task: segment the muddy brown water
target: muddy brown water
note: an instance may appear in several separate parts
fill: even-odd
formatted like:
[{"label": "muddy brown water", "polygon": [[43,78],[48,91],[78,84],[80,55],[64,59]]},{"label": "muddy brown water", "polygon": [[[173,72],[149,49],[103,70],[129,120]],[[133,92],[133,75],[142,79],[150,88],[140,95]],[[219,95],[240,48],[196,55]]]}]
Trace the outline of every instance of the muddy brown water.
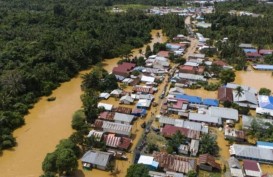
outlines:
[{"label": "muddy brown water", "polygon": [[[0,158],[0,177],[36,177],[42,174],[42,162],[47,153],[53,151],[60,140],[69,137],[73,131],[71,128],[71,119],[74,112],[81,108],[82,104],[80,98],[81,92],[80,85],[82,80],[80,75],[92,71],[90,70],[80,72],[79,75],[73,78],[68,82],[61,84],[61,86],[54,90],[51,96],[56,97],[56,100],[52,102],[48,102],[46,97],[42,97],[39,102],[35,104],[34,108],[30,110],[29,114],[25,118],[26,125],[14,131],[14,135],[19,145],[11,150],[4,151]],[[162,30],[152,30],[151,34],[153,38],[149,45],[152,45],[157,42],[164,42],[168,39],[162,35]],[[77,176],[94,176],[98,177],[105,176],[109,176],[109,172],[105,172],[97,170],[92,171],[87,171],[79,172]],[[112,59],[108,59],[103,62],[105,68],[109,73],[120,59],[121,58],[116,58]],[[130,164],[125,161],[118,161],[117,166],[123,171],[117,176],[125,176],[127,168]],[[140,123],[134,126],[133,131],[137,133],[141,123],[141,120]],[[139,49],[135,49],[131,52],[135,55],[139,55]],[[141,49],[145,52],[146,45]],[[140,138],[140,135],[136,135],[135,139]],[[156,37],[158,32],[160,33],[160,37]],[[129,155],[129,162],[131,157]]]}]

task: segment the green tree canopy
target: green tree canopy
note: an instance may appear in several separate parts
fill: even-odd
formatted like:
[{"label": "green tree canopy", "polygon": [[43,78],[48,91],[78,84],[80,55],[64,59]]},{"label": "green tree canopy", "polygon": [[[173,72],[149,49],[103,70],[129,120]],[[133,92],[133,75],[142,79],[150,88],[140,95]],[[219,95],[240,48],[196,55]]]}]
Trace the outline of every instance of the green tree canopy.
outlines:
[{"label": "green tree canopy", "polygon": [[212,155],[217,156],[219,152],[219,147],[218,145],[215,137],[209,134],[204,134],[201,139],[200,141],[200,145],[199,152],[200,154],[204,154],[208,153]]},{"label": "green tree canopy", "polygon": [[266,88],[260,88],[259,93],[259,95],[269,95],[267,96],[271,95],[271,90]]},{"label": "green tree canopy", "polygon": [[143,164],[134,164],[130,166],[127,170],[127,172],[126,177],[149,177],[149,173],[148,175],[149,169]]},{"label": "green tree canopy", "polygon": [[222,70],[220,73],[219,77],[222,83],[225,84],[230,83],[228,82],[233,82],[235,80],[235,76],[236,76],[234,71],[232,70]]}]

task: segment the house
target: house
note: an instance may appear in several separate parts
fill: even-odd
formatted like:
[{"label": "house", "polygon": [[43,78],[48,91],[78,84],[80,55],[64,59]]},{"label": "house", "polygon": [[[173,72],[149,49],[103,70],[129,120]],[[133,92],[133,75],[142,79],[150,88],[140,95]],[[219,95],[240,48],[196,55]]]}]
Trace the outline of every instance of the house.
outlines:
[{"label": "house", "polygon": [[192,139],[190,145],[190,150],[189,148],[191,156],[196,156],[198,152],[199,148],[199,140],[196,140]]},{"label": "house", "polygon": [[259,124],[265,128],[265,129],[268,128],[265,124],[266,123],[272,124],[273,126],[273,120],[270,119],[256,118],[249,116],[243,115],[242,118],[242,128],[246,130],[252,129],[251,128],[251,126],[254,119],[258,124]]},{"label": "house", "polygon": [[188,155],[189,151],[189,145],[187,145],[181,144],[178,148],[178,152],[181,154]]},{"label": "house", "polygon": [[187,110],[188,106],[188,102],[187,100],[179,99],[168,99],[167,108],[169,113],[172,113],[177,114],[181,112],[185,112]]},{"label": "house", "polygon": [[256,108],[256,113],[260,114],[264,114],[267,113],[271,115],[272,117],[273,115],[273,96],[259,95],[258,98],[259,106],[260,107]]},{"label": "house", "polygon": [[153,75],[157,76],[161,76],[166,72],[165,69],[150,68],[144,68],[140,71],[144,74]]},{"label": "house", "polygon": [[98,117],[100,119],[111,121],[113,121],[113,120],[115,113],[115,112],[104,111],[100,113]]},{"label": "house", "polygon": [[273,50],[260,49],[259,52],[259,54],[263,56],[270,55],[272,54]]},{"label": "house", "polygon": [[203,66],[191,66],[187,65],[183,64],[185,65],[180,65],[179,68],[179,72],[182,73],[198,74],[201,75],[204,73],[205,69],[205,67]]},{"label": "house", "polygon": [[216,162],[214,157],[212,155],[208,154],[203,154],[199,156],[199,168],[206,171],[221,171],[221,167],[219,163]]},{"label": "house", "polygon": [[142,75],[141,80],[141,82],[145,82],[145,83],[149,82],[153,83],[155,80],[155,78],[153,77]]},{"label": "house", "polygon": [[178,87],[172,87],[174,88],[170,88],[169,93],[169,94],[173,95],[180,94],[184,94],[185,93],[183,89]]},{"label": "house", "polygon": [[137,93],[146,94],[153,94],[154,92],[153,88],[150,86],[145,86],[137,85],[133,87],[132,91]]},{"label": "house", "polygon": [[254,93],[246,91],[242,91],[244,92],[240,94],[242,95],[237,94],[237,93],[234,89],[233,94],[233,102],[234,102],[239,105],[239,106],[244,107],[256,108],[258,106],[258,102],[256,97]]},{"label": "house", "polygon": [[192,54],[188,56],[188,60],[193,59],[205,59],[205,54]]},{"label": "house", "polygon": [[191,104],[202,104],[202,98],[197,96],[193,96],[184,94],[178,94],[174,96],[176,97],[174,98],[182,100],[186,100]]},{"label": "house", "polygon": [[190,113],[189,114],[189,120],[191,121],[203,123],[210,124],[208,125],[220,126],[222,125],[222,121],[221,117],[212,116],[208,114],[191,113]]},{"label": "house", "polygon": [[137,65],[133,63],[123,62],[122,64],[118,65],[118,66],[113,68],[112,72],[116,77],[118,80],[122,80],[124,79],[130,75],[130,71]]},{"label": "house", "polygon": [[258,162],[257,161],[249,160],[243,160],[243,172],[245,175],[245,177],[261,177],[262,175],[262,171],[260,166]]},{"label": "house", "polygon": [[111,96],[119,98],[122,94],[124,92],[120,89],[117,89],[113,90],[110,94]]},{"label": "house", "polygon": [[176,73],[172,79],[172,80],[176,80],[183,79],[191,81],[205,81],[208,79],[204,78],[204,77],[203,75],[199,75],[186,73]]},{"label": "house", "polygon": [[138,164],[142,164],[146,165],[149,169],[154,169],[154,170],[158,168],[159,164],[155,159],[154,161],[154,157],[151,156],[141,155],[137,163]]},{"label": "house", "polygon": [[123,124],[119,123],[115,123],[106,121],[103,121],[102,128],[104,132],[113,133],[130,137],[131,135],[132,126],[130,125]]},{"label": "house", "polygon": [[99,98],[107,100],[110,96],[110,94],[108,93],[100,93]]},{"label": "house", "polygon": [[273,65],[258,64],[253,64],[252,67],[256,70],[269,71],[273,71]]},{"label": "house", "polygon": [[137,108],[133,109],[133,110],[131,114],[138,117],[144,117],[145,116],[147,112],[146,109],[140,109]]},{"label": "house", "polygon": [[226,127],[224,130],[224,135],[225,139],[232,140],[233,140],[237,142],[241,142],[245,141],[245,135],[244,131],[238,130],[232,128]]},{"label": "house", "polygon": [[209,107],[209,114],[210,116],[221,117],[222,119],[226,119],[233,120],[236,122],[238,121],[238,110],[230,108],[216,107]]},{"label": "house", "polygon": [[81,159],[83,167],[88,169],[95,168],[103,170],[106,170],[107,168],[107,166],[110,161],[112,157],[112,153],[97,151],[90,150],[86,152]]},{"label": "house", "polygon": [[106,146],[114,148],[117,148],[123,150],[128,150],[132,142],[132,139],[125,137],[118,137],[114,135],[116,134],[107,134],[109,135],[104,135],[104,137],[103,141],[104,141]]},{"label": "house", "polygon": [[101,140],[103,136],[104,132],[93,130],[91,130],[87,136],[88,137],[94,136],[92,137],[94,137],[96,141],[101,141]]},{"label": "house", "polygon": [[248,159],[255,160],[261,163],[270,164],[272,164],[273,162],[273,151],[270,149],[258,147],[246,145],[232,144],[234,145],[230,146],[230,150],[229,151],[231,156],[233,156],[239,159]]},{"label": "house", "polygon": [[139,100],[136,105],[136,107],[141,109],[141,108],[145,109],[149,109],[151,105],[151,103],[152,101],[148,99],[139,99]]},{"label": "house", "polygon": [[113,105],[105,103],[100,103],[102,102],[98,103],[98,108],[102,107],[103,108],[108,111],[111,111],[113,107]]},{"label": "house", "polygon": [[172,125],[176,127],[180,127],[185,128],[192,130],[199,131],[203,133],[208,133],[208,128],[207,126],[203,126],[201,123],[188,121],[189,120],[176,119],[163,116],[159,116],[158,119],[159,122],[161,127],[165,126],[166,125]]},{"label": "house", "polygon": [[181,173],[179,173],[168,171],[165,172],[167,173],[153,171],[149,171],[149,176],[154,177],[183,177],[185,176]]},{"label": "house", "polygon": [[208,99],[203,99],[203,103],[201,104],[208,106],[213,106],[218,107],[219,105],[219,101],[215,99],[211,99],[207,98]]},{"label": "house", "polygon": [[233,102],[233,92],[231,88],[224,87],[220,87],[218,90],[218,100],[224,102],[226,101]]},{"label": "house", "polygon": [[130,96],[128,94],[126,95],[121,97],[119,101],[120,104],[132,104],[134,101],[134,99]]},{"label": "house", "polygon": [[94,128],[98,130],[102,130],[103,122],[105,121],[97,119],[96,119],[93,126],[94,126]]},{"label": "house", "polygon": [[134,118],[134,116],[132,115],[120,113],[116,112],[114,118],[113,118],[116,123],[119,123],[129,125],[131,124]]},{"label": "house", "polygon": [[122,80],[122,84],[123,83],[130,86],[134,86],[140,83],[140,78],[139,77],[135,77],[133,78],[124,78],[126,79]]},{"label": "house", "polygon": [[192,130],[185,128],[181,127],[177,127],[170,125],[165,125],[164,128],[161,129],[161,132],[163,136],[169,138],[173,136],[171,135],[173,135],[179,131],[181,134],[188,138],[193,139],[199,139],[200,137],[200,131]]},{"label": "house", "polygon": [[145,99],[154,100],[154,95],[152,94],[131,94],[131,97],[138,100],[141,99]]},{"label": "house", "polygon": [[119,113],[130,114],[131,114],[132,110],[132,108],[122,107],[123,106],[120,106],[116,107],[112,110]]},{"label": "house", "polygon": [[159,163],[159,167],[163,168],[164,171],[170,171],[182,173],[186,174],[190,171],[196,171],[196,159],[186,157],[182,156],[176,155],[167,154],[166,152],[154,152],[153,154],[154,160],[158,162]]},{"label": "house", "polygon": [[254,45],[253,47],[252,44],[241,43],[239,46],[239,48],[248,49],[255,49]]},{"label": "house", "polygon": [[231,177],[244,177],[243,173],[242,168],[238,160],[234,157],[230,157],[228,160],[229,170],[230,168]]},{"label": "house", "polygon": [[242,87],[244,91],[247,91],[252,93],[257,94],[258,91],[254,88],[247,86],[237,84],[233,83],[227,83],[226,86],[228,88],[235,89],[240,86],[241,87]]},{"label": "house", "polygon": [[272,149],[273,151],[273,143],[269,142],[259,141],[257,141],[257,145],[255,146],[263,148]]},{"label": "house", "polygon": [[253,61],[255,61],[261,58],[262,57],[258,52],[255,52],[251,53],[247,53],[245,54],[246,58],[246,60]]}]

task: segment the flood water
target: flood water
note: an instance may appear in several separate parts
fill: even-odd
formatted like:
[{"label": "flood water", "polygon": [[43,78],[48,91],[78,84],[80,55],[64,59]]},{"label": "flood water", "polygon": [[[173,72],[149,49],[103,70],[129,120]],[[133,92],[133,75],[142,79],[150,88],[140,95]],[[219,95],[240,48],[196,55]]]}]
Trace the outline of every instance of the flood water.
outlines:
[{"label": "flood water", "polygon": [[[47,153],[53,151],[60,140],[69,137],[73,131],[71,128],[71,119],[74,112],[81,108],[82,104],[80,98],[82,92],[80,88],[81,80],[82,82],[80,75],[89,72],[90,70],[80,72],[79,76],[72,79],[68,82],[61,84],[60,87],[53,91],[52,96],[56,97],[56,100],[52,102],[48,102],[46,97],[42,97],[39,102],[35,104],[34,108],[30,110],[30,112],[25,118],[26,125],[14,131],[14,135],[19,145],[11,150],[4,151],[0,158],[0,177],[36,177],[42,175],[42,162]],[[157,42],[164,42],[168,39],[162,35],[162,30],[152,30],[151,35],[152,33],[153,39],[149,44],[152,45]],[[115,67],[117,62],[121,58],[107,59],[103,62],[105,70],[110,71]],[[126,161],[118,161],[118,168],[124,171],[121,176],[125,176],[127,166],[123,166]],[[80,176],[104,176],[108,176],[106,172],[91,175],[90,173],[86,172]],[[134,55],[139,55],[139,48],[132,51]],[[156,37],[158,31],[160,33],[160,37]],[[139,125],[133,131],[137,131]],[[141,50],[145,51],[146,46]]]}]

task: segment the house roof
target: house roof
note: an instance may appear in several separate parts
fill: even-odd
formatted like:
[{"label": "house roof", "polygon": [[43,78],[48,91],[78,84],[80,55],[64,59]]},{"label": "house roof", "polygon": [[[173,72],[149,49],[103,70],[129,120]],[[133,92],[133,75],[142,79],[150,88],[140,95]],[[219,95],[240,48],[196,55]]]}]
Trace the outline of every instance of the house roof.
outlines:
[{"label": "house roof", "polygon": [[114,112],[113,112],[104,111],[100,113],[98,117],[99,119],[112,120],[113,120],[113,118],[115,114]]},{"label": "house roof", "polygon": [[163,136],[167,137],[171,137],[173,135],[178,131],[182,134],[188,138],[197,139],[201,138],[200,137],[200,131],[192,130],[186,128],[173,126],[171,125],[165,125],[163,129],[161,131],[163,135]]},{"label": "house roof", "polygon": [[132,112],[132,114],[137,115],[137,114],[144,115],[145,115],[147,111],[145,110],[147,109],[142,109],[134,108]]},{"label": "house roof", "polygon": [[114,131],[118,131],[127,132],[127,133],[131,132],[132,126],[130,125],[123,124],[119,123],[115,123],[106,121],[103,121],[103,123],[102,128],[105,129],[109,129]]},{"label": "house roof", "polygon": [[261,55],[268,55],[272,54],[273,50],[260,49],[259,52]]},{"label": "house roof", "polygon": [[235,89],[239,86],[243,88],[244,91],[249,91],[249,92],[257,94],[257,90],[254,88],[247,86],[237,84],[233,83],[227,83],[226,87],[229,88]]},{"label": "house roof", "polygon": [[225,62],[221,60],[216,60],[218,61],[213,61],[212,63],[219,66],[224,67],[222,66],[227,66],[227,62],[226,64]]},{"label": "house roof", "polygon": [[169,51],[159,51],[157,54],[157,56],[165,57],[168,58],[169,56]]},{"label": "house roof", "polygon": [[177,77],[182,79],[197,80],[205,81],[208,79],[205,79],[203,75],[198,75],[186,73],[178,73],[177,75],[176,73],[174,77]]},{"label": "house roof", "polygon": [[100,103],[102,102],[98,103],[98,109],[100,107],[104,107],[105,110],[111,111],[113,107],[113,105],[105,103]]},{"label": "house roof", "polygon": [[187,100],[188,102],[196,104],[202,104],[202,98],[197,96],[193,96],[182,94],[177,94],[175,97],[179,99]]},{"label": "house roof", "polygon": [[199,140],[196,140],[192,139],[191,141],[190,148],[190,152],[194,155],[196,155],[198,153],[199,145]]},{"label": "house roof", "polygon": [[238,160],[234,157],[230,157],[228,160],[228,163],[230,168],[234,168],[241,169],[241,166]]},{"label": "house roof", "polygon": [[113,95],[111,94],[115,95],[118,95],[122,93],[123,91],[120,89],[116,89],[114,90],[109,94]]},{"label": "house roof", "polygon": [[249,116],[243,115],[242,117],[242,121],[243,127],[250,127],[252,122],[254,119],[260,124],[269,123],[269,124],[273,124],[273,120],[270,119],[256,118]]},{"label": "house roof", "polygon": [[108,93],[100,93],[99,98],[101,98],[108,99],[110,96],[110,94]]},{"label": "house roof", "polygon": [[220,87],[218,90],[218,99],[221,101],[228,101],[233,102],[233,96],[232,89],[230,88],[224,87]]},{"label": "house roof", "polygon": [[191,113],[189,113],[189,114],[189,120],[202,122],[211,123],[212,123],[220,125],[222,124],[222,119],[220,117],[212,116],[208,114]]},{"label": "house roof", "polygon": [[109,162],[109,158],[110,158],[112,154],[110,153],[98,151],[96,151],[90,150],[86,152],[81,159],[82,162],[89,163],[97,165],[106,167],[107,163]]},{"label": "house roof", "polygon": [[154,77],[150,77],[148,76],[142,75],[141,80],[143,82],[154,82],[155,80],[155,78]]},{"label": "house roof", "polygon": [[152,87],[148,86],[145,86],[137,85],[133,87],[133,91],[138,92],[149,94],[147,93],[153,93],[153,91]]},{"label": "house roof", "polygon": [[273,143],[271,142],[257,141],[257,147],[265,148],[269,149],[273,149]]},{"label": "house roof", "polygon": [[120,100],[121,101],[127,101],[131,103],[135,102],[134,101],[134,99],[130,96],[128,94],[126,95],[121,97]]},{"label": "house roof", "polygon": [[248,91],[244,91],[241,95],[241,96],[238,95],[236,90],[234,90],[233,93],[233,101],[236,102],[249,102],[249,103],[257,105],[258,103],[257,99],[254,93],[252,93]]},{"label": "house roof", "polygon": [[212,155],[208,154],[203,154],[199,156],[199,164],[207,164],[213,167],[214,168],[219,169],[217,170],[221,170],[221,168],[220,164],[216,162],[214,157]]},{"label": "house roof", "polygon": [[244,131],[238,130],[231,128],[227,127],[229,128],[225,128],[225,134],[224,132],[225,136],[229,136],[240,139],[245,139],[245,135]]},{"label": "house roof", "polygon": [[168,154],[165,152],[156,152],[156,150],[153,154],[154,160],[158,162],[160,167],[164,168],[164,171],[172,171],[184,173],[187,173],[192,170],[195,171],[196,171],[196,161],[195,159],[182,156]]},{"label": "house roof", "polygon": [[106,144],[106,146],[110,146],[111,147],[123,149],[127,150],[128,149],[132,142],[133,141],[129,138],[123,137],[118,137],[114,135],[116,134],[109,134],[104,136],[104,141]]},{"label": "house roof", "polygon": [[231,155],[235,155],[241,158],[249,158],[257,160],[272,162],[273,162],[273,151],[270,149],[263,148],[252,146],[247,145],[233,144],[230,149],[230,153]]},{"label": "house roof", "polygon": [[230,108],[216,107],[209,107],[209,114],[212,116],[219,117],[227,119],[229,119],[233,120],[238,121],[238,110]]},{"label": "house roof", "polygon": [[100,141],[104,133],[104,132],[93,130],[91,130],[87,136],[88,137],[94,136],[96,140]]},{"label": "house roof", "polygon": [[132,108],[122,107],[124,106],[117,106],[119,107],[115,107],[114,110],[116,112],[127,114],[131,114],[132,110]]},{"label": "house roof", "polygon": [[172,87],[174,88],[170,88],[169,93],[169,94],[176,93],[184,94],[184,90],[182,88],[176,87]]},{"label": "house roof", "polygon": [[94,125],[95,128],[101,129],[103,124],[103,121],[101,120],[97,120],[99,119],[95,120]]},{"label": "house roof", "polygon": [[119,121],[131,123],[133,121],[134,117],[133,115],[125,114],[116,112],[114,118],[115,121]]},{"label": "house roof", "polygon": [[249,57],[260,57],[262,56],[258,53],[256,52],[254,53],[246,53],[246,56]]},{"label": "house roof", "polygon": [[238,46],[241,48],[253,48],[252,44],[242,43]]},{"label": "house roof", "polygon": [[215,99],[203,99],[203,104],[209,106],[217,106],[215,107],[219,106],[219,101]]},{"label": "house roof", "polygon": [[258,64],[253,64],[252,67],[257,70],[273,70],[273,65]]},{"label": "house roof", "polygon": [[258,96],[259,106],[259,107],[267,109],[269,109],[273,110],[273,98],[272,96],[260,95]]},{"label": "house roof", "polygon": [[243,164],[244,170],[246,174],[246,176],[259,177],[261,177],[262,173],[259,163],[257,161],[249,160],[243,160]]},{"label": "house roof", "polygon": [[149,108],[151,104],[151,100],[147,99],[139,99],[139,100],[136,106],[139,107],[144,107]]},{"label": "house roof", "polygon": [[181,66],[185,66],[198,67],[199,65],[199,63],[195,62],[186,61],[188,62],[184,63],[185,64]]},{"label": "house roof", "polygon": [[250,53],[257,53],[258,52],[257,49],[243,49],[244,53],[247,53],[245,54]]}]

